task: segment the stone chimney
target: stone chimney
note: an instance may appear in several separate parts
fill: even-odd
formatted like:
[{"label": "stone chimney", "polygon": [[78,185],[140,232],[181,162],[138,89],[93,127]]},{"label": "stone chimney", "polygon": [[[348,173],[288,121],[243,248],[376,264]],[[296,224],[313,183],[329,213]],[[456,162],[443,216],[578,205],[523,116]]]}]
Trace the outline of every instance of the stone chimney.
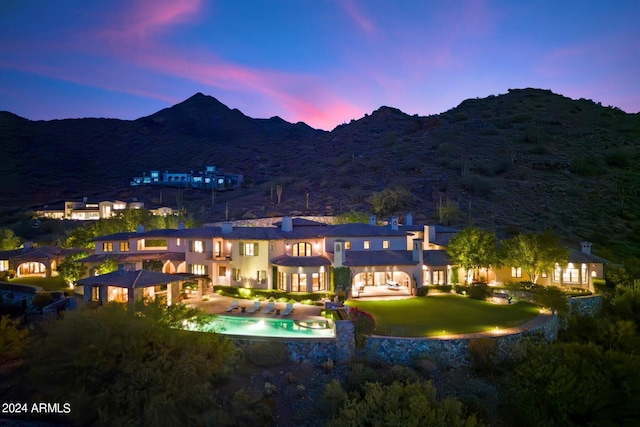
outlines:
[{"label": "stone chimney", "polygon": [[292,217],[286,216],[282,218],[281,227],[282,231],[285,232],[291,232],[293,228]]},{"label": "stone chimney", "polygon": [[368,224],[373,226],[377,225],[377,219],[375,215],[369,215]]},{"label": "stone chimney", "polygon": [[398,217],[394,216],[391,216],[388,221],[389,225],[392,230],[398,230]]},{"label": "stone chimney", "polygon": [[412,226],[413,224],[413,222],[412,213],[407,213],[405,216],[404,221],[404,225],[407,226]]},{"label": "stone chimney", "polygon": [[233,224],[230,222],[223,222],[221,227],[221,231],[223,234],[227,234],[232,232],[233,230]]},{"label": "stone chimney", "polygon": [[336,240],[334,243],[334,258],[333,267],[336,268],[342,267],[344,264],[346,259],[345,250],[345,246],[344,241],[340,240]]},{"label": "stone chimney", "polygon": [[587,254],[591,254],[591,251],[592,243],[586,241],[581,243],[581,249],[583,253]]},{"label": "stone chimney", "polygon": [[417,262],[420,264],[424,263],[423,262],[423,249],[422,240],[418,238],[414,239],[413,240],[413,261]]},{"label": "stone chimney", "polygon": [[136,233],[144,233],[145,229],[143,225],[141,224],[139,224],[136,228]]}]

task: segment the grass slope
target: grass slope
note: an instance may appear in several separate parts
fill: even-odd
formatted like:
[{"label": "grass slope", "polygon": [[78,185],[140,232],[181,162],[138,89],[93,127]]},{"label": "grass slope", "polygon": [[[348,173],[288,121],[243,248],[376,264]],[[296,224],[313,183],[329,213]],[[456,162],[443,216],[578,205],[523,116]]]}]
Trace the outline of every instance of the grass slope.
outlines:
[{"label": "grass slope", "polygon": [[368,301],[348,300],[348,306],[357,308],[372,314],[376,321],[376,329],[375,334],[394,336],[406,336],[410,337],[450,335],[472,333],[513,327],[532,319],[540,313],[536,305],[525,302],[507,305],[498,305],[483,301],[479,301],[456,295],[437,295],[439,296],[420,297],[398,300],[376,300]]}]

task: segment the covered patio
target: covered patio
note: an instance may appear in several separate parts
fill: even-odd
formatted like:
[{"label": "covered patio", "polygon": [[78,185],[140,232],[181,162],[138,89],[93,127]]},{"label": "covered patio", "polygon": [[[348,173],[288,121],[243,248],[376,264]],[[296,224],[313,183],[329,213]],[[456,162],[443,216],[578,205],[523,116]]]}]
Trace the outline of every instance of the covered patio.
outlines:
[{"label": "covered patio", "polygon": [[[200,276],[189,274],[168,274],[145,270],[129,271],[122,269],[102,275],[78,280],[78,286],[84,286],[84,302],[99,301],[103,304],[110,302],[118,302],[127,303],[131,309],[136,301],[151,298],[160,298],[166,301],[167,306],[180,302],[180,289],[183,282],[195,280],[199,282],[203,280]],[[199,287],[201,290],[203,284],[199,283]]]}]

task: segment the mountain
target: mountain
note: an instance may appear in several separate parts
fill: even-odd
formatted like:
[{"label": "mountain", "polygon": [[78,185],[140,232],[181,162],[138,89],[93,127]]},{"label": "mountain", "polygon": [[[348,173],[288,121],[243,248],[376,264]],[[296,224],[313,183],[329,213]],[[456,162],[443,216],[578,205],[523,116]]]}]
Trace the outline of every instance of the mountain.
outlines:
[{"label": "mountain", "polygon": [[[158,201],[158,189],[127,187],[129,179],[151,169],[179,171],[199,170],[208,164],[245,176],[245,189],[212,196],[192,190],[176,197],[194,215],[206,221],[243,217],[298,213],[320,214],[370,210],[369,196],[386,188],[407,189],[414,195],[409,208],[417,221],[439,221],[460,225],[471,222],[507,234],[523,230],[553,229],[571,241],[588,240],[614,251],[640,255],[640,114],[631,114],[584,99],[575,100],[545,90],[528,88],[480,99],[468,99],[449,111],[427,117],[407,115],[398,109],[386,106],[329,132],[314,129],[303,123],[291,124],[279,118],[253,119],[211,97],[199,93],[181,103],[138,120],[90,119],[30,121],[7,112],[0,113],[0,153],[6,161],[0,162],[2,206],[26,208],[82,196],[137,198]],[[278,205],[275,193],[278,185],[282,190],[282,202]],[[165,191],[163,203],[169,200],[170,189]]]}]

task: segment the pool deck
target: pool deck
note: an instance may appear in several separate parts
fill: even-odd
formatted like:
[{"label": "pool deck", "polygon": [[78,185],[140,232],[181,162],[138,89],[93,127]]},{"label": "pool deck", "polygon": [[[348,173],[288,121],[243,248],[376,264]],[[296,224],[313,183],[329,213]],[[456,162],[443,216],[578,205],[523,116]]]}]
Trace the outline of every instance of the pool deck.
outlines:
[{"label": "pool deck", "polygon": [[[307,305],[298,303],[294,303],[294,311],[288,316],[277,315],[275,311],[270,314],[265,314],[260,310],[252,314],[245,312],[243,313],[240,308],[234,309],[229,312],[226,311],[233,300],[237,300],[239,307],[252,308],[254,300],[234,298],[223,296],[216,294],[208,294],[209,301],[205,301],[199,298],[188,298],[182,302],[192,307],[197,308],[208,314],[214,314],[258,318],[289,318],[295,320],[306,320],[315,319],[319,320],[324,319],[320,314],[324,307]],[[275,308],[281,312],[285,309],[286,303],[275,302]],[[264,309],[267,303],[266,301],[262,301],[261,307]]]}]

